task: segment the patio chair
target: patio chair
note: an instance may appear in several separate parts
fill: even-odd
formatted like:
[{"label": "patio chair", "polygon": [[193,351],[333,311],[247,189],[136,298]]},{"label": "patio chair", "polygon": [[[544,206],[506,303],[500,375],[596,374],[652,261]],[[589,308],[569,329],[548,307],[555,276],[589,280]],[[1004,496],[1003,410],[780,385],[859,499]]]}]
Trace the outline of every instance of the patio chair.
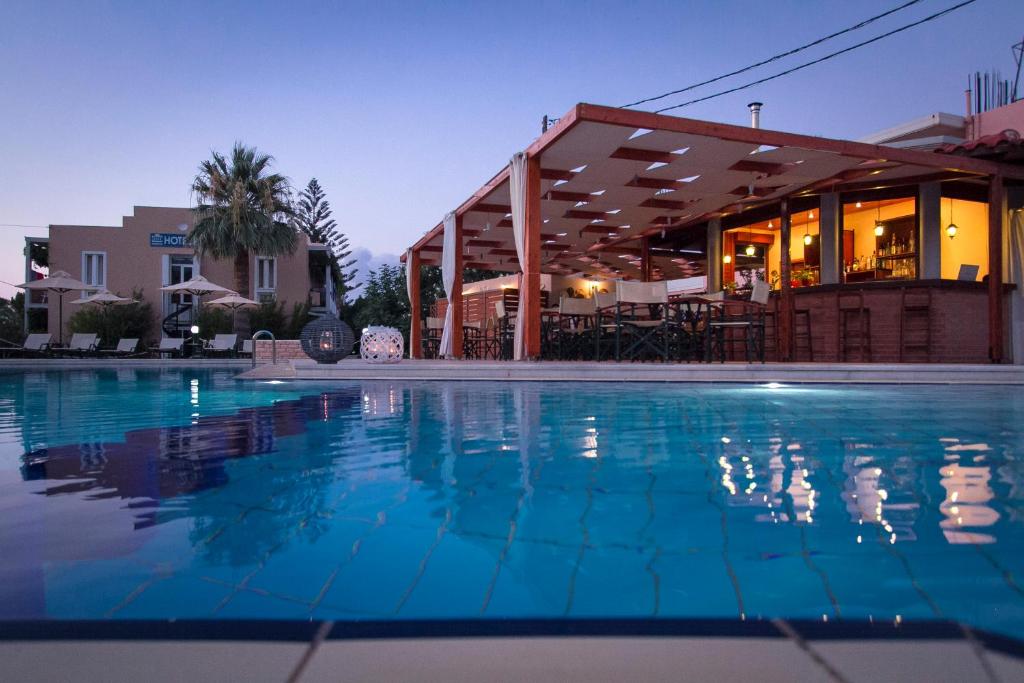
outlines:
[{"label": "patio chair", "polygon": [[214,339],[210,341],[204,346],[203,351],[204,355],[224,355],[231,356],[235,355],[237,345],[238,345],[238,334],[217,334]]},{"label": "patio chair", "polygon": [[709,324],[708,342],[709,346],[708,359],[714,359],[716,349],[720,363],[725,361],[727,345],[743,341],[746,362],[751,362],[753,353],[762,364],[765,359],[765,317],[770,291],[769,284],[759,280],[754,282],[749,301],[725,301],[713,307],[713,314]]},{"label": "patio chair", "polygon": [[496,332],[498,339],[498,347],[499,359],[504,360],[513,360],[513,354],[514,335],[515,325],[515,318],[506,310],[504,302],[500,301],[495,303],[496,327]]},{"label": "patio chair", "polygon": [[252,357],[254,344],[252,339],[246,339],[242,341],[240,350],[238,355],[245,357]]},{"label": "patio chair", "polygon": [[114,349],[99,350],[99,353],[104,356],[111,357],[123,358],[142,355],[138,350],[140,342],[139,338],[121,338]]},{"label": "patio chair", "polygon": [[463,359],[476,360],[481,359],[484,347],[485,321],[480,321],[476,322],[468,322],[463,324],[463,344],[462,355]]},{"label": "patio chair", "polygon": [[646,282],[619,281],[616,288],[615,331],[615,360],[634,360],[652,357],[667,361],[669,357],[670,332],[667,282]]},{"label": "patio chair", "polygon": [[595,292],[593,298],[596,310],[596,323],[594,333],[594,360],[602,360],[615,358],[615,328],[616,294],[607,292]]},{"label": "patio chair", "polygon": [[163,337],[157,346],[151,347],[150,352],[160,358],[167,356],[180,358],[183,354],[184,342],[184,338],[174,337]]},{"label": "patio chair", "polygon": [[586,360],[592,358],[594,347],[594,336],[597,319],[597,308],[595,299],[580,299],[562,296],[559,303],[559,313],[555,330],[555,337],[557,348],[557,355],[560,360]]},{"label": "patio chair", "polygon": [[57,350],[63,355],[67,355],[83,357],[88,354],[92,354],[97,350],[99,341],[97,333],[74,333],[66,348]]},{"label": "patio chair", "polygon": [[48,333],[34,333],[28,335],[21,346],[15,344],[7,343],[0,344],[0,353],[3,357],[35,355],[46,355],[49,351],[52,345],[52,335]]},{"label": "patio chair", "polygon": [[437,358],[439,352],[441,337],[443,332],[444,322],[444,318],[431,317],[427,317],[425,323],[425,333],[422,339],[424,358]]}]

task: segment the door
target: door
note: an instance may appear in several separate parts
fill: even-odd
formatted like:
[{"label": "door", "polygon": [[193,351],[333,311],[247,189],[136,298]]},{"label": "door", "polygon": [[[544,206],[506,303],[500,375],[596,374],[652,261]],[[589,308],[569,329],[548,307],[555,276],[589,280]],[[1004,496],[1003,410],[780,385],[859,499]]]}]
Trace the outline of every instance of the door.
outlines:
[{"label": "door", "polygon": [[[195,267],[193,257],[189,255],[169,255],[167,264],[165,285],[178,284],[194,277]],[[195,304],[193,295],[175,292],[165,292],[163,299],[163,309],[165,318],[176,312],[181,304]],[[191,316],[186,315],[179,321],[175,321],[178,327],[190,325]]]}]

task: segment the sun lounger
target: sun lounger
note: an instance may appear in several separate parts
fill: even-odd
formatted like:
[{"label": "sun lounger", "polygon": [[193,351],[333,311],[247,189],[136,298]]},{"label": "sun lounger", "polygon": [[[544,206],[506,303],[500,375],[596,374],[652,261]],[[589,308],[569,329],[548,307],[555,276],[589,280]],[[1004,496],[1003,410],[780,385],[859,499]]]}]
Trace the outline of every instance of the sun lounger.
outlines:
[{"label": "sun lounger", "polygon": [[16,356],[30,356],[43,355],[47,354],[52,344],[52,335],[47,333],[36,333],[28,335],[21,346],[10,344],[6,344],[0,345],[0,355],[5,357]]},{"label": "sun lounger", "polygon": [[158,357],[164,357],[164,355],[182,357],[184,338],[163,337],[160,341],[158,346],[151,347],[150,352]]},{"label": "sun lounger", "polygon": [[239,355],[247,357],[251,357],[253,353],[253,347],[254,343],[252,339],[247,339],[242,341],[241,349]]},{"label": "sun lounger", "polygon": [[235,355],[238,339],[238,334],[217,334],[214,339],[205,346],[203,352],[209,355]]},{"label": "sun lounger", "polygon": [[98,344],[98,335],[94,333],[74,333],[66,348],[56,349],[61,355],[83,356],[90,354],[96,351]]},{"label": "sun lounger", "polygon": [[143,355],[138,351],[140,339],[136,338],[122,338],[115,349],[102,350],[101,352],[104,356],[111,357],[129,357]]}]

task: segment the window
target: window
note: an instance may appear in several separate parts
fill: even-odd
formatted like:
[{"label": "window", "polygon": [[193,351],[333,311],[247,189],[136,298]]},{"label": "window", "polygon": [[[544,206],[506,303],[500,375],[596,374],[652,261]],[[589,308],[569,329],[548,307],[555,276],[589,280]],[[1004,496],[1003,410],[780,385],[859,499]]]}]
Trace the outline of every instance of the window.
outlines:
[{"label": "window", "polygon": [[[978,266],[978,271],[975,279],[979,281],[988,274],[989,259],[988,254],[988,207],[987,203],[943,197],[941,201],[941,279],[958,279],[962,266]],[[951,237],[948,226],[954,224],[957,228]]]},{"label": "window", "polygon": [[843,229],[842,250],[844,281],[848,283],[856,283],[880,280],[906,279],[916,279],[918,259],[917,248],[917,210],[915,198],[880,198],[876,200],[868,198],[853,202],[848,201],[843,204]]},{"label": "window", "polygon": [[92,288],[99,289],[106,288],[106,252],[82,252],[82,282]]},{"label": "window", "polygon": [[257,257],[255,261],[256,265],[256,285],[255,289],[256,299],[261,302],[270,301],[274,301],[276,294],[276,258]]}]

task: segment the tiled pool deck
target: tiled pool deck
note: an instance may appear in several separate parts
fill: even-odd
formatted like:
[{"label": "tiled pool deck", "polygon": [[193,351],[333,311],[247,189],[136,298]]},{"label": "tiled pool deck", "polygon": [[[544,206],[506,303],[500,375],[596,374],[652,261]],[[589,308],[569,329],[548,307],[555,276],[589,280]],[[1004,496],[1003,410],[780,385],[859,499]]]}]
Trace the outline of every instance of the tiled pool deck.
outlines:
[{"label": "tiled pool deck", "polygon": [[1024,680],[1024,661],[1019,643],[943,621],[910,625],[765,621],[642,620],[514,621],[387,622],[249,622],[245,621],[113,622],[42,622],[0,623],[0,656],[5,680],[148,681],[223,680],[267,681],[396,680],[443,681],[513,680],[546,681],[703,681],[708,680],[873,682],[956,681],[1010,682]]}]

